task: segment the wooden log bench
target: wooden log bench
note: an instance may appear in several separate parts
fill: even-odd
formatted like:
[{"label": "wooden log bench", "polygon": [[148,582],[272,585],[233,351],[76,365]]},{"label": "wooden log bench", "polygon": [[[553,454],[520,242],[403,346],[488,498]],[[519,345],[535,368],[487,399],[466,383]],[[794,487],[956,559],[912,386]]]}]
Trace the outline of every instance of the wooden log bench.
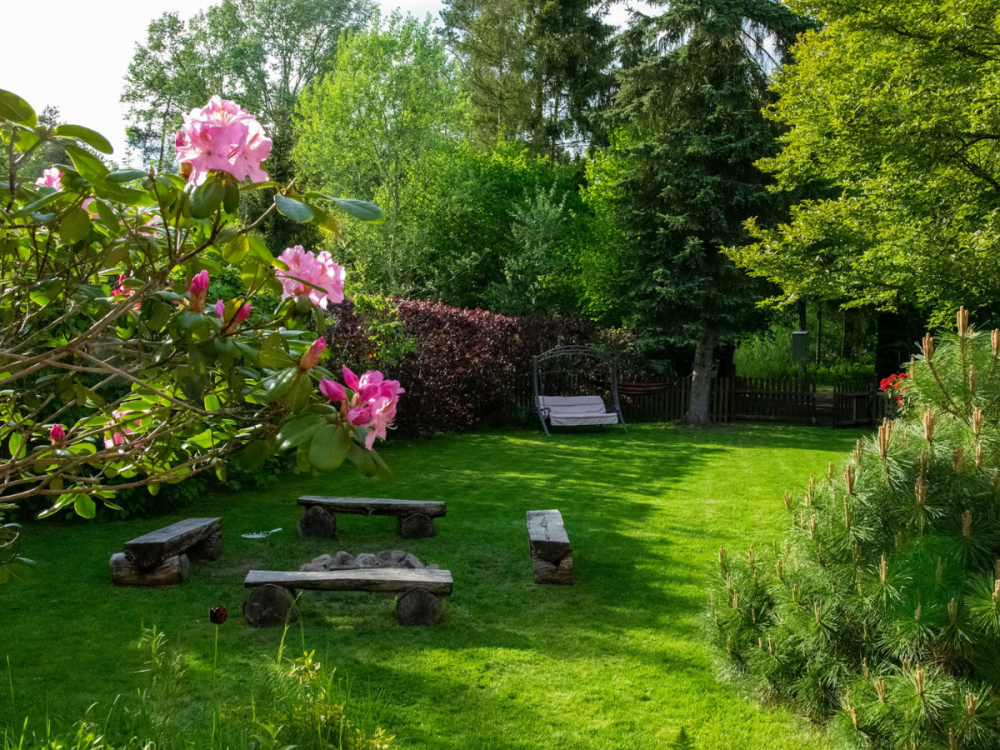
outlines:
[{"label": "wooden log bench", "polygon": [[301,571],[287,572],[250,570],[245,580],[245,586],[253,590],[244,603],[243,611],[246,622],[252,627],[272,627],[284,625],[295,616],[292,608],[297,590],[338,591],[354,591],[400,593],[396,606],[397,619],[403,626],[434,625],[440,620],[442,612],[441,597],[452,595],[453,581],[450,571],[418,569],[399,569],[360,569],[325,571]]},{"label": "wooden log bench", "polygon": [[113,581],[116,586],[129,587],[161,587],[183,583],[189,576],[191,559],[202,560],[217,560],[223,552],[221,518],[194,518],[187,519],[126,542],[124,552],[115,553],[110,560]]},{"label": "wooden log bench", "polygon": [[538,584],[573,585],[573,565],[572,552],[561,514],[558,510],[527,511],[527,525],[534,582]]},{"label": "wooden log bench", "polygon": [[406,538],[432,537],[436,535],[434,519],[446,516],[446,502],[341,497],[301,496],[297,503],[307,509],[297,525],[302,538],[326,538],[335,536],[337,528],[336,514],[397,516],[400,534]]}]

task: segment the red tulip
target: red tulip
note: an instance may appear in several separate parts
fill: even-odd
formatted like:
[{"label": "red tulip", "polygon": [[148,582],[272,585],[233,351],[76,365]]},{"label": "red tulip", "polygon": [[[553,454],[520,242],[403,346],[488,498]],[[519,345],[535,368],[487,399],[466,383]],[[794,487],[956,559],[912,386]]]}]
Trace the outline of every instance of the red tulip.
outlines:
[{"label": "red tulip", "polygon": [[223,624],[228,619],[228,610],[223,606],[215,606],[210,608],[210,620],[212,624],[219,625]]}]

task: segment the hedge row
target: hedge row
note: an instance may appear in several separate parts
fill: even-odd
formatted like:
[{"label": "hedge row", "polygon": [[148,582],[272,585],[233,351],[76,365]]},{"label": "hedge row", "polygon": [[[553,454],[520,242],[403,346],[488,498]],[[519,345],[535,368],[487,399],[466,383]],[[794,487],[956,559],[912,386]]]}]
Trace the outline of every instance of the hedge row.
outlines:
[{"label": "hedge row", "polygon": [[345,362],[355,370],[376,369],[400,381],[406,391],[399,408],[397,427],[402,434],[468,430],[482,425],[523,424],[532,409],[532,357],[557,345],[586,343],[595,339],[595,329],[587,322],[574,319],[538,316],[514,318],[479,310],[460,309],[437,303],[408,300],[391,300],[392,309],[377,315],[346,305],[337,308],[326,334],[333,362]]}]

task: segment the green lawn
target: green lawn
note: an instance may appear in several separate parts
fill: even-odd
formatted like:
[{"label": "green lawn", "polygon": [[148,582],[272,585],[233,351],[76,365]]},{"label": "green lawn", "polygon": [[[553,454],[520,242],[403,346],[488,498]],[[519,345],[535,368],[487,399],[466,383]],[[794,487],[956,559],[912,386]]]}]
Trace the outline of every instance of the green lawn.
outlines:
[{"label": "green lawn", "polygon": [[[784,530],[783,490],[803,488],[810,472],[825,472],[827,462],[845,457],[857,436],[854,432],[782,427],[721,428],[708,431],[657,425],[583,433],[497,432],[411,442],[391,441],[383,452],[394,471],[392,483],[365,480],[349,467],[324,478],[293,477],[263,490],[207,497],[183,515],[223,515],[227,549],[221,561],[195,564],[189,584],[162,590],[116,590],[109,582],[107,559],[125,540],[185,516],[90,525],[43,523],[28,527],[24,554],[38,562],[29,579],[0,588],[0,726],[51,715],[57,723],[79,719],[93,702],[107,707],[120,692],[134,692],[142,665],[136,645],[142,626],[156,624],[187,654],[186,702],[178,717],[182,724],[205,726],[210,713],[214,629],[206,622],[209,605],[226,604],[233,615],[221,629],[219,679],[228,700],[246,700],[247,673],[254,660],[277,653],[280,631],[247,629],[238,615],[244,595],[242,578],[248,568],[293,569],[323,552],[362,552],[401,548],[453,572],[455,588],[440,626],[404,630],[394,620],[392,598],[385,595],[304,593],[301,625],[290,634],[297,652],[303,643],[350,685],[352,705],[363,706],[407,748],[474,750],[528,748],[665,748],[685,726],[699,748],[825,748],[821,733],[784,710],[760,709],[717,681],[702,631],[706,576],[719,545],[742,549],[750,541],[770,541]],[[434,539],[409,541],[396,537],[394,519],[341,516],[337,540],[304,542],[295,533],[297,495],[310,493],[448,500],[448,511]],[[526,550],[525,510],[560,508],[574,549],[575,587],[535,587]],[[264,541],[243,540],[240,533],[281,527],[284,531]],[[16,709],[12,705],[5,660],[9,656]]]}]

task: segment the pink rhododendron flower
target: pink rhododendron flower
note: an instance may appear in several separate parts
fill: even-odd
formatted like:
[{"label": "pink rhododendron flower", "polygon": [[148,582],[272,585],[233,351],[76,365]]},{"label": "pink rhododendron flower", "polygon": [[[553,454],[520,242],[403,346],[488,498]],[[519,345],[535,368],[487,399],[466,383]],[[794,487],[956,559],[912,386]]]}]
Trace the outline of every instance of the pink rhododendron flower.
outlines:
[{"label": "pink rhododendron flower", "polygon": [[318,364],[326,347],[326,343],[325,339],[321,337],[316,339],[303,354],[300,360],[299,369],[306,371],[311,369]]},{"label": "pink rhododendron flower", "polygon": [[43,176],[36,180],[35,185],[39,187],[46,187],[58,190],[62,189],[61,178],[64,174],[54,167],[53,167],[43,171]]},{"label": "pink rhododendron flower", "polygon": [[202,183],[210,171],[226,172],[241,181],[249,176],[253,182],[267,181],[267,175],[259,166],[269,155],[272,143],[257,120],[248,112],[232,102],[214,95],[205,107],[192,109],[190,113],[184,116],[184,124],[174,140],[178,162],[191,166],[191,180],[197,184]]},{"label": "pink rhododendron flower", "polygon": [[201,313],[205,311],[205,300],[209,285],[209,275],[207,270],[203,270],[192,279],[188,289],[190,296],[190,310]]},{"label": "pink rhododendron flower", "polygon": [[320,380],[319,389],[331,402],[343,402],[348,400],[348,395],[344,387],[335,381],[324,378]]},{"label": "pink rhododendron flower", "polygon": [[50,430],[49,437],[52,444],[57,444],[62,442],[66,437],[66,433],[62,424],[54,424]]},{"label": "pink rhododendron flower", "polygon": [[[113,411],[113,421],[108,423],[109,428],[111,428],[112,433],[111,437],[105,437],[104,442],[105,449],[111,449],[126,444],[127,440],[126,436],[134,434],[134,430],[123,426],[119,428],[115,427],[115,422],[120,420],[124,417],[124,413],[119,411]],[[135,425],[140,425],[140,420],[135,420]]]},{"label": "pink rhododendron flower", "polygon": [[301,246],[293,246],[283,251],[279,259],[288,267],[287,271],[277,271],[276,275],[283,287],[283,298],[308,296],[312,303],[325,308],[330,304],[338,304],[343,301],[344,269],[334,261],[329,253],[324,251],[317,255]]},{"label": "pink rhododendron flower", "polygon": [[382,373],[377,371],[368,371],[359,377],[344,365],[343,372],[345,383],[356,394],[350,401],[350,409],[347,416],[348,421],[354,425],[367,428],[369,432],[365,439],[366,448],[371,450],[376,437],[386,440],[386,431],[395,417],[399,395],[405,392],[398,381],[384,379]]}]

